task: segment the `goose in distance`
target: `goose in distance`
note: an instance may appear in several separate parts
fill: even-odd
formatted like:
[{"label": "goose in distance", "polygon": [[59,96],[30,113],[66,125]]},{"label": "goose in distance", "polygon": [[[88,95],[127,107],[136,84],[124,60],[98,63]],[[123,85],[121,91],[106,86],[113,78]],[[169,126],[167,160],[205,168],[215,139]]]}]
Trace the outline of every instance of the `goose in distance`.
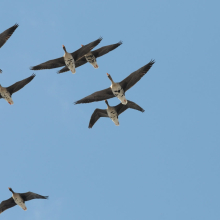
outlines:
[{"label": "goose in distance", "polygon": [[72,53],[67,53],[65,46],[63,46],[63,50],[65,51],[64,57],[61,57],[56,59],[50,60],[35,66],[29,68],[32,70],[36,70],[51,69],[64,66],[66,65],[68,68],[69,71],[70,69],[73,73],[75,68],[76,67],[72,64],[76,64],[74,63],[81,58],[96,46],[101,42],[102,38],[100,38],[96,40],[75,51]]},{"label": "goose in distance", "polygon": [[[16,24],[6,30],[0,34],[0,48],[2,47],[11,36],[16,29],[16,28],[20,25]],[[2,71],[0,68],[0,73],[2,73]]]},{"label": "goose in distance", "polygon": [[101,101],[103,100],[112,98],[116,96],[121,102],[122,104],[126,104],[127,102],[126,98],[125,97],[125,92],[128,90],[138,82],[150,69],[155,62],[154,60],[151,60],[149,63],[132,73],[127,77],[125,79],[118,83],[115,83],[110,75],[107,73],[108,78],[111,80],[112,84],[109,88],[99,91],[96,92],[90,95],[75,102],[75,104],[85,103],[89,103],[97,101]]},{"label": "goose in distance", "polygon": [[22,209],[26,211],[27,209],[26,204],[25,206],[25,201],[28,201],[34,199],[47,199],[48,197],[49,196],[44,196],[28,191],[30,192],[22,193],[15,193],[9,186],[9,189],[12,193],[12,197],[7,200],[2,201],[0,205],[0,214],[4,211],[15,206],[16,205],[20,206]]},{"label": "goose in distance", "polygon": [[139,111],[144,112],[144,109],[143,109],[135,103],[128,100],[127,101],[127,105],[124,105],[121,103],[116,106],[110,107],[107,100],[105,100],[105,102],[107,105],[107,109],[95,109],[95,110],[92,115],[89,124],[89,128],[92,128],[93,126],[100,117],[109,117],[115,124],[117,126],[119,125],[118,116],[122,113],[129,108],[134,109]]},{"label": "goose in distance", "polygon": [[31,81],[32,81],[35,76],[35,74],[32,74],[31,76],[23,80],[19,81],[8,87],[2,87],[0,84],[0,99],[3,98],[11,105],[14,104],[14,103],[11,97],[13,93],[17,92],[18,91]]},{"label": "goose in distance", "polygon": [[[102,56],[115,49],[121,45],[122,44],[121,40],[120,42],[118,42],[118,43],[102,47],[96,50],[90,52],[85,55],[82,58],[75,62],[75,68],[79,67],[79,66],[83,65],[88,62],[95,68],[98,68],[98,65],[96,60],[97,58]],[[68,71],[69,71],[68,67],[65,67],[58,71],[58,73],[62,73]]]}]

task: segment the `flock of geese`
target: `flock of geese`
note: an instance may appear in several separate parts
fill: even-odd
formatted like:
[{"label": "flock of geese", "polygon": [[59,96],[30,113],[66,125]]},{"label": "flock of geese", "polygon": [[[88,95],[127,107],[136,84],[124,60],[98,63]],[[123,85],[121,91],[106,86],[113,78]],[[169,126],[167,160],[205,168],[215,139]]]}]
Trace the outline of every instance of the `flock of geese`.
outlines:
[{"label": "flock of geese", "polygon": [[[111,86],[110,87],[93,93],[75,102],[75,104],[96,102],[105,100],[106,106],[107,104],[107,109],[95,109],[91,117],[89,124],[89,128],[92,128],[97,121],[100,117],[109,117],[113,121],[115,125],[119,126],[118,116],[122,113],[129,108],[144,112],[144,109],[135,103],[126,99],[125,92],[137,83],[150,69],[155,62],[156,61],[152,60],[144,66],[135,71],[128,76],[119,83],[114,82],[110,74],[107,73],[107,76],[111,82]],[[51,69],[60,67],[64,67],[57,72],[58,74],[70,71],[74,74],[76,73],[76,68],[83,65],[88,62],[96,69],[99,67],[97,63],[97,58],[102,56],[115,49],[123,43],[121,41],[115,44],[110,45],[102,47],[96,50],[91,51],[95,47],[101,42],[102,38],[100,38],[86,45],[81,45],[82,47],[72,53],[68,53],[64,45],[62,46],[64,51],[64,56],[59,58],[50,60],[30,68],[32,70],[36,70]],[[15,193],[10,187],[9,189],[12,193],[12,197],[7,200],[1,202],[0,207],[0,214],[4,211],[16,205],[20,206],[23,210],[27,210],[25,202],[34,199],[47,199],[49,196],[43,196],[32,192],[22,193]],[[8,87],[2,87],[0,84],[0,98],[4,98],[11,106],[14,103],[12,99],[12,94],[18,91],[33,80],[36,75],[32,74],[31,76],[27,78],[17,82],[12,85]],[[17,28],[19,24],[15,24],[15,25],[9,28],[0,34],[0,48],[3,46]],[[121,103],[115,106],[110,106],[107,100],[114,97],[117,97]],[[2,71],[0,68],[0,74]]]}]

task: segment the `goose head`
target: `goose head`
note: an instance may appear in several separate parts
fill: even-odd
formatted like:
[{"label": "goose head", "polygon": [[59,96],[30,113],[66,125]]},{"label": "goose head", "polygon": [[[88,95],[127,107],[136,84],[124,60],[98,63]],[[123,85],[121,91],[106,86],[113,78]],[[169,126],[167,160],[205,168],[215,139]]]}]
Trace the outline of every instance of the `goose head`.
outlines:
[{"label": "goose head", "polygon": [[65,52],[66,53],[67,53],[66,49],[64,45],[62,45],[63,49]]},{"label": "goose head", "polygon": [[113,84],[114,82],[110,74],[107,73],[108,78],[110,79]]},{"label": "goose head", "polygon": [[15,192],[11,189],[13,188],[8,187],[9,190],[13,193]]}]

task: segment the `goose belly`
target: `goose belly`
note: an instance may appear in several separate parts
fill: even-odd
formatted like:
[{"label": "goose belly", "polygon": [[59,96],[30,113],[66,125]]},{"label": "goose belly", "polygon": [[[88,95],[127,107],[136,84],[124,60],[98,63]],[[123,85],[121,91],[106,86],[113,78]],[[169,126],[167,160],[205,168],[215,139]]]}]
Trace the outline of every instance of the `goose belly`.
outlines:
[{"label": "goose belly", "polygon": [[22,208],[22,209],[26,211],[27,209],[25,204],[22,198],[18,195],[17,196],[13,196],[13,198],[16,204]]},{"label": "goose belly", "polygon": [[111,87],[113,94],[120,100],[122,104],[126,105],[127,103],[127,99],[126,99],[124,91],[119,84],[115,86],[113,86]]},{"label": "goose belly", "polygon": [[114,123],[116,126],[119,126],[118,115],[116,111],[114,110],[116,109],[110,108],[112,109],[107,109],[107,113],[109,117]]},{"label": "goose belly", "polygon": [[75,62],[71,54],[68,55],[70,56],[65,56],[64,59],[66,65],[74,75],[76,73],[75,66]]},{"label": "goose belly", "polygon": [[96,60],[95,56],[92,54],[88,54],[90,55],[85,55],[85,57],[87,61],[88,62],[95,68],[97,69],[99,67]]},{"label": "goose belly", "polygon": [[4,98],[10,105],[14,104],[14,103],[9,92],[6,90],[4,91],[3,91],[0,93],[3,99]]}]

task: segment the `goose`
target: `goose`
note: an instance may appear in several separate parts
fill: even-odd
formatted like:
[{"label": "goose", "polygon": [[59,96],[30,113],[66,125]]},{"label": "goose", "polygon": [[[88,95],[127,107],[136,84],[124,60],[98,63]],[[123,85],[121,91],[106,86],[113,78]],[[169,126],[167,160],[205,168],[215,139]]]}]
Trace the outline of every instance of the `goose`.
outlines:
[{"label": "goose", "polygon": [[[102,47],[94,51],[92,51],[88,53],[83,57],[77,61],[75,63],[75,68],[79,67],[79,66],[83,65],[88,62],[96,69],[99,67],[96,60],[97,58],[102,56],[115,49],[123,43],[121,42],[122,41],[118,42],[118,43]],[[63,73],[67,71],[69,71],[68,67],[65,67],[58,71],[58,73]],[[82,44],[81,46],[83,46]]]},{"label": "goose", "polygon": [[76,73],[75,68],[75,64],[74,59],[72,55],[73,54],[68,53],[66,50],[65,46],[63,44],[63,48],[65,52],[64,57],[64,61],[68,69],[74,74]]},{"label": "goose", "polygon": [[75,104],[86,103],[90,103],[96,101],[101,101],[107,99],[113,98],[115,96],[120,100],[122,104],[126,105],[127,104],[127,100],[125,96],[125,92],[137,83],[150,69],[155,62],[154,60],[151,60],[149,63],[132,73],[127,77],[125,79],[118,83],[115,83],[110,75],[110,74],[107,73],[108,78],[110,79],[112,83],[110,87],[110,88],[105,89],[100,91],[98,91],[86,97],[75,102]]},{"label": "goose", "polygon": [[14,103],[11,97],[13,93],[14,93],[21,89],[22,88],[31,81],[32,81],[35,76],[35,74],[32,74],[31,76],[23,80],[19,81],[8,87],[2,87],[0,84],[0,99],[3,98],[11,105],[14,104]]},{"label": "goose", "polygon": [[12,197],[7,200],[2,201],[0,205],[0,214],[4,211],[15,206],[16,205],[20,206],[22,209],[26,211],[27,209],[26,204],[25,206],[25,201],[28,201],[34,199],[47,199],[48,197],[49,196],[44,196],[28,191],[30,192],[22,193],[15,193],[10,187],[8,188],[12,193]]},{"label": "goose", "polygon": [[107,100],[105,100],[105,102],[107,105],[107,109],[95,109],[95,110],[92,115],[89,124],[89,128],[92,128],[93,126],[100,117],[108,117],[114,122],[116,126],[119,126],[118,116],[122,113],[129,108],[135,109],[139,111],[144,112],[144,109],[143,109],[135,103],[128,100],[127,101],[127,105],[124,105],[121,103],[116,106],[110,107]]},{"label": "goose", "polygon": [[66,65],[69,71],[70,69],[73,74],[75,73],[75,62],[81,58],[96,46],[101,42],[102,38],[100,38],[84,46],[77,50],[72,53],[68,53],[66,50],[65,46],[63,44],[63,49],[65,52],[64,56],[56,59],[50,60],[35,66],[29,68],[32,70],[52,69],[54,68],[61,67]]},{"label": "goose", "polygon": [[[16,29],[19,25],[16,23],[16,24],[6,30],[0,34],[0,48],[2,47],[11,36]],[[0,73],[2,73],[2,71],[0,68]]]}]

